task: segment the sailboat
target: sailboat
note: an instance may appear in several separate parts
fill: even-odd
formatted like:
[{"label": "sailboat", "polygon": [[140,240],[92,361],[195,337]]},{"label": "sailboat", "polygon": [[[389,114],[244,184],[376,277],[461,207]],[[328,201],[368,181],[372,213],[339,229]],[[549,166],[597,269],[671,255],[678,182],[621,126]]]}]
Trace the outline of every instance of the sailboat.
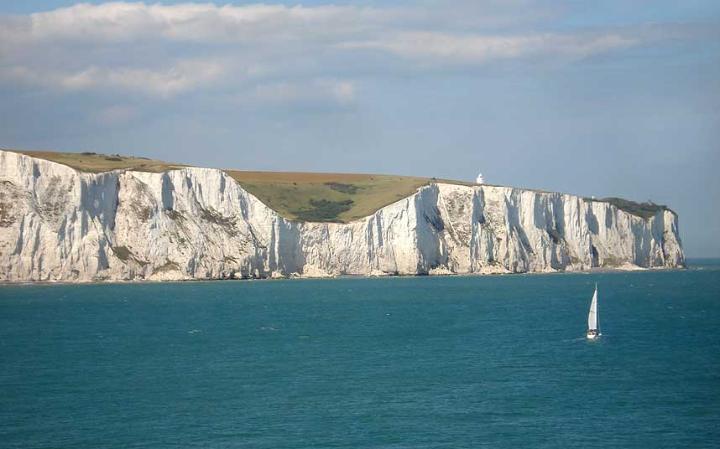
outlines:
[{"label": "sailboat", "polygon": [[593,340],[597,338],[601,335],[599,329],[598,315],[597,300],[598,292],[596,283],[594,293],[592,299],[588,317],[588,322],[587,339]]}]

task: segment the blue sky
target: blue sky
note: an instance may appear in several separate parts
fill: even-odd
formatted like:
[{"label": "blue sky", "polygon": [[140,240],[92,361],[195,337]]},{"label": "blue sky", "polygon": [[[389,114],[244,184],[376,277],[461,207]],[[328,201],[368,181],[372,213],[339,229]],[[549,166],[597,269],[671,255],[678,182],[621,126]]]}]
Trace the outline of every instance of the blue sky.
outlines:
[{"label": "blue sky", "polygon": [[716,173],[720,163],[720,1],[463,1],[331,2],[223,3],[117,3],[25,0],[0,4],[0,147],[134,154],[207,166],[246,169],[361,172],[375,172],[471,179],[481,170],[488,182],[599,196],[618,196],[667,204],[680,214],[681,233],[689,256],[720,256],[720,177]]}]

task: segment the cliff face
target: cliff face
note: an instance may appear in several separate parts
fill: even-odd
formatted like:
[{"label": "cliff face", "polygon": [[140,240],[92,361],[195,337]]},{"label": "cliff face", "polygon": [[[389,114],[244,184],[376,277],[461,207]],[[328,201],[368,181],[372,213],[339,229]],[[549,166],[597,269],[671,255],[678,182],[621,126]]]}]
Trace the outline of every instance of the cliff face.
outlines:
[{"label": "cliff face", "polygon": [[423,187],[413,195],[385,207],[364,219],[345,224],[295,222],[280,217],[221,170],[186,168],[159,173],[118,171],[96,174],[79,172],[66,166],[12,152],[0,151],[0,281],[34,281],[151,280],[302,276],[539,272],[563,270],[586,270],[594,267],[625,268],[677,267],[685,265],[675,213],[662,209],[646,220],[619,209],[608,202],[594,201],[571,195],[492,186],[466,186],[438,183]]}]

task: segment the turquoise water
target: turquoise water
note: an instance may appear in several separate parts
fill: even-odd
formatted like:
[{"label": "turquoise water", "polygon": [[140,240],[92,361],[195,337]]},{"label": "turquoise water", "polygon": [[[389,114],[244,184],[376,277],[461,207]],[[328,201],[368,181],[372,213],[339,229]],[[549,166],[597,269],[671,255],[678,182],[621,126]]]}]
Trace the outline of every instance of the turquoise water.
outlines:
[{"label": "turquoise water", "polygon": [[[470,277],[307,280],[110,285],[0,286],[0,443],[3,448],[558,448],[589,446],[613,448],[717,447],[720,436],[720,267],[717,263],[682,271],[660,272]],[[601,341],[587,342],[584,337],[587,310],[595,281],[600,284]]]}]

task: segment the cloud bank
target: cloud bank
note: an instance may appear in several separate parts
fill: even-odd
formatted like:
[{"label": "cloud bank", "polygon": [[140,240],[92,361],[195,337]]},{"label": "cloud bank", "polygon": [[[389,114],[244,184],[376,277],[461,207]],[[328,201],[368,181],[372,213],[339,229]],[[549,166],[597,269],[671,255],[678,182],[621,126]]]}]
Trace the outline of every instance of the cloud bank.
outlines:
[{"label": "cloud bank", "polygon": [[393,70],[416,73],[428,70],[464,70],[506,63],[538,62],[560,64],[658,42],[678,34],[677,27],[663,26],[616,29],[529,32],[526,27],[514,27],[506,12],[487,7],[475,20],[465,18],[461,32],[448,23],[460,23],[457,9],[451,19],[447,10],[342,6],[316,6],[179,4],[175,5],[116,2],[97,5],[85,4],[22,16],[0,16],[0,83],[29,88],[41,88],[59,92],[112,91],[165,99],[205,90],[225,90],[247,101],[270,102],[325,101],[346,105],[355,101],[357,71],[370,76]]}]

